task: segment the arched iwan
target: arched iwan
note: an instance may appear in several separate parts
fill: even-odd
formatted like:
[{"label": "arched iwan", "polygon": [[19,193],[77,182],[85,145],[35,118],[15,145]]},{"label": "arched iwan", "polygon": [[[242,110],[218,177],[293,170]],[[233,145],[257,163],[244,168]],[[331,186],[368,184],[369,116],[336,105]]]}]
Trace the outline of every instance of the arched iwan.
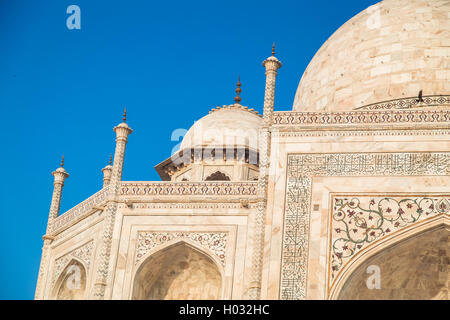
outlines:
[{"label": "arched iwan", "polygon": [[213,257],[194,244],[182,240],[164,247],[150,255],[139,264],[133,280],[132,299],[141,300],[187,300],[222,299],[223,293],[223,270]]},{"label": "arched iwan", "polygon": [[384,241],[366,251],[355,259],[338,278],[329,295],[329,299],[342,299],[346,300],[365,299],[373,300],[378,299],[409,299],[449,299],[449,268],[450,252],[448,245],[450,238],[450,225],[447,217],[442,217],[431,222],[409,230]]},{"label": "arched iwan", "polygon": [[76,259],[72,259],[67,265],[61,273],[55,283],[54,287],[52,291],[52,299],[61,300],[82,300],[86,299],[86,269],[82,262],[81,262]]}]

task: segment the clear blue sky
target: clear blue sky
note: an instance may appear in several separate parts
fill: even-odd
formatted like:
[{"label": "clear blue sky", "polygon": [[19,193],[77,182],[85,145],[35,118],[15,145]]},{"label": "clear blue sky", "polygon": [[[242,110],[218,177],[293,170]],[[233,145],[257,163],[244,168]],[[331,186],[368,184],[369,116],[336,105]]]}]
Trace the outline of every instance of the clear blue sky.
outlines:
[{"label": "clear blue sky", "polygon": [[[0,0],[0,102],[3,132],[2,139],[0,207],[0,299],[33,299],[41,254],[42,236],[45,232],[52,191],[52,171],[58,167],[62,153],[66,158],[66,170],[71,174],[65,185],[61,212],[66,211],[100,189],[102,184],[101,168],[105,166],[115,146],[113,127],[120,122],[124,106],[128,107],[128,123],[134,130],[128,142],[123,180],[160,180],[153,166],[169,157],[172,149],[177,143],[170,140],[172,130],[179,128],[188,128],[213,107],[232,103],[237,76],[241,75],[243,104],[261,111],[263,102],[265,75],[261,63],[270,53],[273,40],[277,46],[277,57],[284,63],[278,78],[276,97],[276,110],[290,110],[298,83],[309,61],[327,38],[341,25],[377,0],[319,1],[300,0],[256,1],[193,1],[134,1],[54,0],[50,1]],[[66,7],[76,3],[81,9],[81,30],[68,30],[66,26]]]}]

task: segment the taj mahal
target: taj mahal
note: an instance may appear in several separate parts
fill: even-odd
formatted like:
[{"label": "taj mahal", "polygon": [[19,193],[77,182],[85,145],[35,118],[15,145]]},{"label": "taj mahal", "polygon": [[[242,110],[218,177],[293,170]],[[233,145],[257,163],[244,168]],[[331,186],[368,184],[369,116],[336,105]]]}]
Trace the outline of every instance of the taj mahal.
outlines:
[{"label": "taj mahal", "polygon": [[449,299],[450,267],[450,0],[384,0],[366,9],[341,26],[323,45],[313,58],[300,80],[291,111],[276,111],[276,79],[282,65],[274,48],[263,63],[266,81],[262,114],[241,104],[241,83],[239,79],[233,104],[214,108],[190,128],[175,154],[154,166],[162,181],[122,181],[122,173],[126,168],[125,154],[128,139],[132,139],[132,118],[124,113],[123,121],[114,127],[116,143],[113,159],[103,169],[103,188],[66,212],[60,212],[61,197],[68,174],[63,164],[53,172],[54,185],[34,299],[169,300],[239,299],[270,300]]}]

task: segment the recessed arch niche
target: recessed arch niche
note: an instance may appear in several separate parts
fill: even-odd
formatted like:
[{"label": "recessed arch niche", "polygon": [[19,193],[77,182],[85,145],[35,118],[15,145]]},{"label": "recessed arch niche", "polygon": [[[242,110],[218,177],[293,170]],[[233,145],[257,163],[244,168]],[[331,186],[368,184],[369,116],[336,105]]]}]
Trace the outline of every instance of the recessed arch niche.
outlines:
[{"label": "recessed arch niche", "polygon": [[219,171],[217,171],[213,173],[206,178],[205,181],[228,181],[232,180],[225,174]]},{"label": "recessed arch niche", "polygon": [[86,270],[82,263],[74,259],[68,263],[68,264],[60,275],[58,279],[55,284],[53,295],[54,299],[59,300],[81,300],[85,299],[86,283]]},{"label": "recessed arch niche", "polygon": [[148,257],[140,266],[136,272],[133,284],[132,299],[137,300],[214,300],[221,299],[222,295],[222,276],[218,266],[214,260],[204,252],[197,248],[183,241],[182,241],[156,252]]},{"label": "recessed arch niche", "polygon": [[[409,300],[450,299],[449,293],[450,251],[449,245],[450,241],[450,228],[444,225],[420,233],[398,242],[369,257],[356,268],[345,282],[338,296],[339,300]],[[380,288],[369,289],[367,281],[374,274],[370,266],[379,266],[380,276]]]}]

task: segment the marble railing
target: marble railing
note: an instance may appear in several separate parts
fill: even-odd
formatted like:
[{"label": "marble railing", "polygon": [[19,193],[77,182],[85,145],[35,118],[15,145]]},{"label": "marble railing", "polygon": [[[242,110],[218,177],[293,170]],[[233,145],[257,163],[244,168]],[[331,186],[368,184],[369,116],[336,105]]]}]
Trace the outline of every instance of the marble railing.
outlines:
[{"label": "marble railing", "polygon": [[237,182],[228,182],[223,181],[219,182],[123,182],[120,188],[120,196],[241,196],[256,195],[257,185],[257,181]]},{"label": "marble railing", "polygon": [[[257,188],[257,181],[250,181],[246,182],[122,182],[120,188],[119,197],[140,196],[216,196],[221,197],[256,196]],[[99,206],[105,203],[109,192],[108,188],[104,188],[79,204],[59,216],[53,221],[52,230],[52,234],[57,234],[72,224],[80,220],[95,209],[95,207]]]},{"label": "marble railing", "polygon": [[423,108],[439,106],[450,106],[450,95],[430,95],[428,96],[423,96],[421,101],[419,101],[418,97],[411,97],[380,102],[375,103],[357,108],[354,110],[381,110],[402,109],[419,108]]},{"label": "marble railing", "polygon": [[87,199],[67,211],[56,218],[53,222],[52,229],[52,233],[58,233],[68,225],[84,217],[88,213],[92,211],[95,207],[101,205],[107,200],[109,188],[104,188],[93,195]]},{"label": "marble railing", "polygon": [[376,111],[359,111],[337,112],[275,112],[273,118],[274,125],[300,125],[304,126],[331,125],[356,125],[379,124],[439,124],[450,123],[450,110],[443,110],[398,110]]}]

